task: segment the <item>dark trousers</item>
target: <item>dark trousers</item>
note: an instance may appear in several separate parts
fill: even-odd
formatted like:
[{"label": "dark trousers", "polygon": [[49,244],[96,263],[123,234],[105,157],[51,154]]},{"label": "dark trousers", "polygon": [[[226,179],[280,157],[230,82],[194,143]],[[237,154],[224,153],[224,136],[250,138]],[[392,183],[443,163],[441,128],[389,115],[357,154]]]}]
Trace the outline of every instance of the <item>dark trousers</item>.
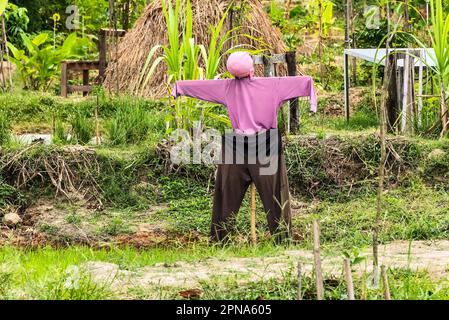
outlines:
[{"label": "dark trousers", "polygon": [[236,215],[238,212],[246,192],[251,183],[254,182],[261,199],[267,216],[268,226],[271,234],[279,241],[289,236],[291,228],[291,216],[287,173],[279,134],[279,147],[278,154],[276,158],[278,162],[276,173],[269,175],[262,175],[260,169],[263,165],[259,163],[251,164],[246,163],[242,164],[219,164],[216,177],[211,232],[211,239],[217,241],[221,241],[225,239],[234,226]]}]

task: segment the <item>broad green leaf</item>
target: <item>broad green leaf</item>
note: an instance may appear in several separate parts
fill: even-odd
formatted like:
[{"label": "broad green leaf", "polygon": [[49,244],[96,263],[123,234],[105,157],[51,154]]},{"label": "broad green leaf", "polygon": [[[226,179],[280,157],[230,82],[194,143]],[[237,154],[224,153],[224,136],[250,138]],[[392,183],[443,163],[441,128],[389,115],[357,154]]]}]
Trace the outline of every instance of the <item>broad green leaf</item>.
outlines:
[{"label": "broad green leaf", "polygon": [[45,43],[48,39],[48,34],[44,33],[42,33],[33,38],[32,42],[35,46],[39,46]]},{"label": "broad green leaf", "polygon": [[23,43],[29,52],[31,53],[35,51],[35,47],[31,40],[30,39],[25,33],[21,33],[20,35],[22,39]]},{"label": "broad green leaf", "polygon": [[0,0],[0,15],[2,15],[5,11],[8,4],[8,0]]}]

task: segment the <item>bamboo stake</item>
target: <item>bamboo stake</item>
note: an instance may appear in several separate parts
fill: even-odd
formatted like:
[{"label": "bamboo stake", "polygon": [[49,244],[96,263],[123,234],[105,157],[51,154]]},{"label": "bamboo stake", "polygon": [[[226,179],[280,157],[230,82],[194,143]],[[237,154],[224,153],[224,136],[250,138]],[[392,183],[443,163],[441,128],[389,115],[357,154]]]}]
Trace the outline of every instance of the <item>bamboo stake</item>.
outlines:
[{"label": "bamboo stake", "polygon": [[353,283],[352,274],[350,266],[350,262],[348,258],[345,258],[343,261],[343,267],[345,275],[345,279],[347,288],[348,300],[355,300]]},{"label": "bamboo stake", "polygon": [[256,189],[254,183],[251,183],[251,207],[250,211],[251,219],[251,234],[252,244],[255,245],[257,244],[256,225]]},{"label": "bamboo stake", "polygon": [[297,300],[302,300],[302,266],[300,262],[299,261],[297,267],[298,285],[297,296]]},{"label": "bamboo stake", "polygon": [[100,140],[99,123],[99,115],[98,108],[99,110],[98,103],[98,95],[97,98],[97,105],[95,109],[95,114],[96,134],[96,144],[98,145],[100,144]]},{"label": "bamboo stake", "polygon": [[390,290],[389,287],[387,273],[385,265],[382,265],[381,268],[381,275],[383,283],[383,291],[384,299],[387,300],[391,300]]},{"label": "bamboo stake", "polygon": [[313,250],[315,267],[316,279],[317,300],[323,300],[324,298],[324,289],[322,271],[321,261],[320,254],[320,230],[319,221],[314,219],[313,224],[313,234],[314,246]]},{"label": "bamboo stake", "polygon": [[409,82],[410,74],[410,58],[407,51],[405,56],[403,69],[404,75],[403,83],[404,83],[403,87],[403,91],[402,95],[403,99],[402,112],[402,123],[401,129],[402,133],[408,133],[410,124],[409,124],[407,120],[411,116],[408,111],[408,106],[410,102],[409,99],[409,88],[410,80]]}]

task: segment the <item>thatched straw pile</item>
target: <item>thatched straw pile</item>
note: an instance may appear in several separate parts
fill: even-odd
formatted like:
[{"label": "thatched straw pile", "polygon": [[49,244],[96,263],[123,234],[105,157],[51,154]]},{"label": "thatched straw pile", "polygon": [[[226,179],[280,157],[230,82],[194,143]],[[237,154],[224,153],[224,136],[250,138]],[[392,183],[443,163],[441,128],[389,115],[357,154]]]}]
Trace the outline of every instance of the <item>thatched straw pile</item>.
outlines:
[{"label": "thatched straw pile", "polygon": [[[135,93],[140,74],[148,54],[152,47],[159,44],[167,44],[166,26],[160,0],[154,0],[145,10],[142,16],[137,20],[133,29],[128,32],[118,45],[116,55],[118,59],[109,63],[105,81],[105,87],[113,91],[118,87],[122,92]],[[243,5],[245,10],[229,12],[223,32],[235,26],[241,26],[240,34],[248,34],[261,40],[265,43],[264,48],[273,53],[283,53],[286,48],[280,32],[272,25],[270,19],[264,11],[262,4],[257,0],[246,0],[236,2]],[[229,5],[230,0],[191,0],[193,15],[193,30],[196,43],[208,46],[210,37],[209,30],[209,25],[216,25]],[[144,94],[149,97],[158,98],[167,94],[166,79],[166,69],[162,62],[154,74],[153,79],[145,89]],[[239,40],[234,40],[234,44],[250,44],[261,49],[261,43],[242,36]],[[256,70],[256,74],[260,74],[261,70]],[[113,50],[112,58],[115,54],[115,50]]]}]

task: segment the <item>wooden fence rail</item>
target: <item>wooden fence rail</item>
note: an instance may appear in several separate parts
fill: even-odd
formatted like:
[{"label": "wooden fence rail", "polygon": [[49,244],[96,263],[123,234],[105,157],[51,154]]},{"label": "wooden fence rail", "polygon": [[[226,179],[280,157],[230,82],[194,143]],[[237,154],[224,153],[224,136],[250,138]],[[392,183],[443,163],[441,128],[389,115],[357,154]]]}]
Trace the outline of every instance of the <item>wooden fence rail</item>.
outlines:
[{"label": "wooden fence rail", "polygon": [[[99,75],[98,82],[102,83],[104,79],[107,66],[107,39],[110,37],[121,37],[126,34],[126,30],[121,30],[101,29],[99,33],[99,41],[98,45],[99,53],[99,61],[65,61],[61,62],[61,96],[66,97],[69,93],[76,92],[82,92],[84,97],[85,96],[92,91],[93,87],[89,82],[89,72],[92,70],[98,70]],[[82,85],[69,85],[70,75],[75,72],[82,72],[83,78]]]}]

